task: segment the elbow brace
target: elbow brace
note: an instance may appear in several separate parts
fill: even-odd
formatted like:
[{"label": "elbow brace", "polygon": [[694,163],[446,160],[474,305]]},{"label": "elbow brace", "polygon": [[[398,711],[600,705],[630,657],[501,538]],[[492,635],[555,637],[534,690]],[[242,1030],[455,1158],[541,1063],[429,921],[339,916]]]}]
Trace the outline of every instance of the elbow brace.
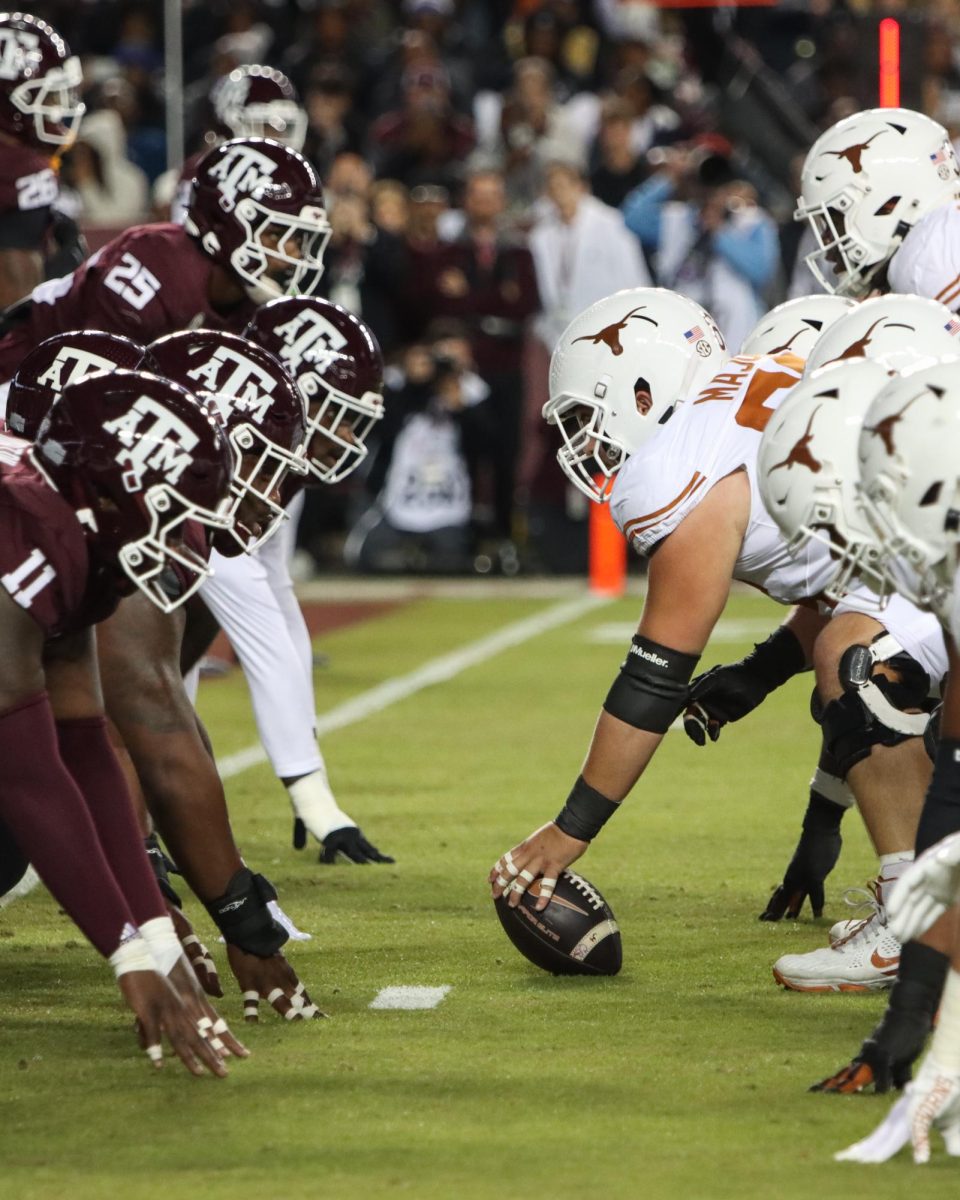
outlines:
[{"label": "elbow brace", "polygon": [[686,703],[689,682],[699,660],[699,655],[686,654],[662,645],[637,634],[633,638],[626,658],[606,697],[603,707],[608,714],[637,728],[654,733],[665,733]]}]

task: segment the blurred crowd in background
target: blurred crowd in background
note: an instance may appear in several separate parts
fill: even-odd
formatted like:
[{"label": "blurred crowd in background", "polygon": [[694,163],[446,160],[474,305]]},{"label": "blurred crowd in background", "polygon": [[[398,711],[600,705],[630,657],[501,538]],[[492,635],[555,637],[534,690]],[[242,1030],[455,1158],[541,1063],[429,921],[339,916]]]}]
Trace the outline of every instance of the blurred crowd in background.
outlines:
[{"label": "blurred crowd in background", "polygon": [[[370,323],[386,355],[387,417],[365,472],[340,488],[313,492],[299,533],[306,568],[348,565],[365,571],[496,572],[581,570],[586,559],[586,501],[568,487],[555,462],[553,434],[538,416],[547,395],[548,356],[570,317],[611,291],[653,282],[686,293],[711,310],[734,348],[763,313],[786,296],[814,291],[801,227],[791,220],[802,155],[822,127],[877,101],[877,19],[892,14],[902,23],[902,103],[929,113],[960,135],[960,0],[888,3],[787,0],[767,8],[660,8],[640,0],[188,0],[182,5],[186,154],[199,150],[214,122],[209,97],[215,82],[240,64],[266,63],[288,74],[307,116],[305,152],[321,173],[333,233],[326,256],[325,293]],[[87,114],[61,168],[64,193],[95,248],[120,227],[168,218],[175,185],[167,170],[163,11],[158,0],[84,0],[31,6],[58,29],[83,61]]]}]

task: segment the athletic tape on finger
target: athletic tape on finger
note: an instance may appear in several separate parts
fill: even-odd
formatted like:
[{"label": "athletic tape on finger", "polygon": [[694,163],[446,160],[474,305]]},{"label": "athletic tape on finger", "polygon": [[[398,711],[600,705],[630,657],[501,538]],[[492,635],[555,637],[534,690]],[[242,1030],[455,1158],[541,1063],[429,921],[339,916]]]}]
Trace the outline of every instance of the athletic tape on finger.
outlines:
[{"label": "athletic tape on finger", "polygon": [[304,1010],[299,1007],[290,1007],[283,1015],[287,1021],[302,1019]]},{"label": "athletic tape on finger", "polygon": [[517,877],[520,873],[513,861],[512,856],[508,853],[504,858],[504,867],[511,877]]},{"label": "athletic tape on finger", "polygon": [[244,1017],[258,1016],[258,1009],[260,998],[259,992],[254,990],[243,992],[242,996],[244,1007]]},{"label": "athletic tape on finger", "polygon": [[274,1005],[278,998],[285,996],[284,988],[276,987],[267,995],[267,1002],[272,1005]]},{"label": "athletic tape on finger", "polygon": [[152,1062],[160,1062],[163,1058],[163,1049],[161,1044],[154,1044],[146,1046],[146,1053]]},{"label": "athletic tape on finger", "polygon": [[202,1036],[206,1036],[213,1026],[213,1020],[207,1016],[203,1016],[198,1019],[197,1024],[198,1030]]},{"label": "athletic tape on finger", "polygon": [[210,1041],[210,1044],[216,1052],[222,1055],[225,1051],[225,1045],[219,1037],[213,1036]]},{"label": "athletic tape on finger", "polygon": [[511,885],[511,881],[502,875],[498,875],[496,882],[501,889],[505,891],[509,889]]},{"label": "athletic tape on finger", "polygon": [[212,1027],[212,1031],[214,1035],[220,1035],[228,1031],[228,1025],[225,1019],[221,1017],[216,1021]]},{"label": "athletic tape on finger", "polygon": [[540,887],[540,898],[551,898],[558,881],[557,878],[542,877]]}]

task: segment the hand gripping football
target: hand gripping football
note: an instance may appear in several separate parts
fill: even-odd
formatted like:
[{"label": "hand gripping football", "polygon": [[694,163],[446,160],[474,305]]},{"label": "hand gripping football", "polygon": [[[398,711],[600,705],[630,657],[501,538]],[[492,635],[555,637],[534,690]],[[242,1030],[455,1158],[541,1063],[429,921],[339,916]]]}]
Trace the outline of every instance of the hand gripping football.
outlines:
[{"label": "hand gripping football", "polygon": [[550,903],[543,911],[537,912],[534,907],[540,891],[540,879],[531,884],[516,907],[510,908],[505,895],[495,900],[497,914],[506,933],[517,949],[533,964],[556,975],[616,975],[622,966],[622,947],[619,927],[609,906],[594,886],[578,874],[566,869],[559,878]]}]

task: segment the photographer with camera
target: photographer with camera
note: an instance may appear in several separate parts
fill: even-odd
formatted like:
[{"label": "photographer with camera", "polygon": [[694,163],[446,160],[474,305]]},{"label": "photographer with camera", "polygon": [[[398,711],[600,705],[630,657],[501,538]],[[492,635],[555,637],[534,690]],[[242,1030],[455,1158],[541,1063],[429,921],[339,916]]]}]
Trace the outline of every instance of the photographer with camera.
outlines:
[{"label": "photographer with camera", "polygon": [[378,432],[380,439],[364,485],[373,502],[351,531],[343,552],[348,565],[367,572],[456,573],[470,569],[472,500],[468,459],[475,445],[484,438],[489,388],[472,369],[469,339],[456,321],[437,320],[428,328],[426,341],[408,347],[400,366],[385,371],[385,417]]},{"label": "photographer with camera", "polygon": [[648,157],[660,169],[626,197],[621,207],[627,227],[638,236],[661,286],[672,289],[700,303],[714,315],[729,345],[737,348],[770,305],[766,292],[776,278],[779,260],[777,227],[772,217],[759,204],[754,186],[736,177],[725,146],[717,146],[713,138],[705,143],[652,150]]}]

